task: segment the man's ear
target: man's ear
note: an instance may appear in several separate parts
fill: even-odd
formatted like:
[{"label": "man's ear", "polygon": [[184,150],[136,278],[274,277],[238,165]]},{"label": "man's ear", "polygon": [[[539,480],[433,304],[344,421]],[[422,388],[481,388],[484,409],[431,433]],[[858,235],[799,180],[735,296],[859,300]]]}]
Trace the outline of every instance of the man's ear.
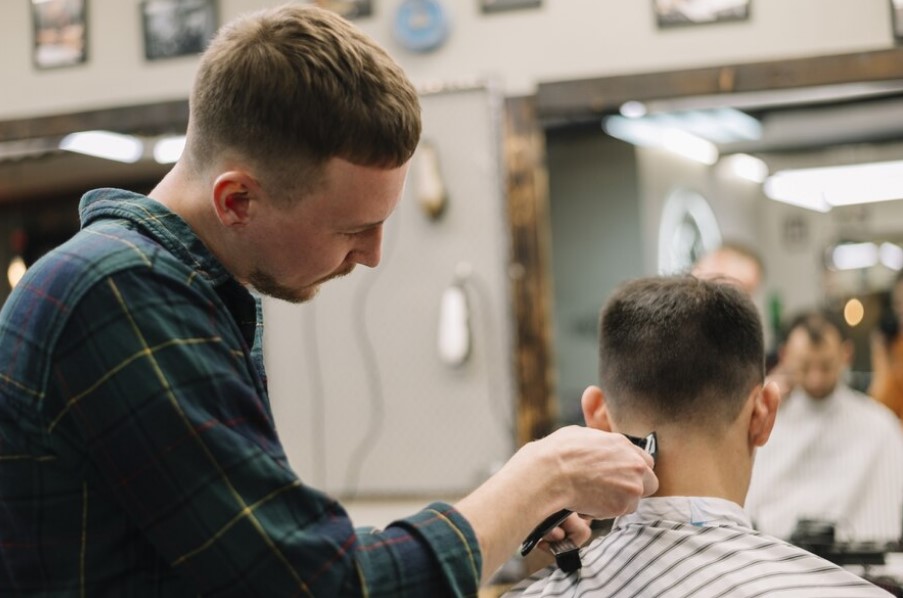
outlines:
[{"label": "man's ear", "polygon": [[232,170],[220,174],[215,180],[213,186],[213,202],[215,211],[218,218],[223,225],[229,227],[246,225],[251,220],[254,199],[259,197],[260,187],[254,178],[246,172],[237,170]]},{"label": "man's ear", "polygon": [[751,446],[763,446],[769,438],[774,425],[776,416],[781,400],[781,395],[777,383],[773,381],[768,381],[760,388],[754,389],[750,398],[753,402],[749,425],[749,439]]},{"label": "man's ear", "polygon": [[597,386],[589,386],[584,390],[581,400],[581,404],[584,416],[585,422],[588,427],[606,431],[612,431],[612,427],[603,391]]}]

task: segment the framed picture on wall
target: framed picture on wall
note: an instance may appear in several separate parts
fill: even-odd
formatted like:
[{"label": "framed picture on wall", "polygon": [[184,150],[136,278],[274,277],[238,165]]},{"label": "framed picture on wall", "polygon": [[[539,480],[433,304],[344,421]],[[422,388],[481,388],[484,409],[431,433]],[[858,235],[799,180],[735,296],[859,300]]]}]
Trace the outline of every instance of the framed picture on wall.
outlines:
[{"label": "framed picture on wall", "polygon": [[748,20],[750,11],[750,0],[653,0],[653,7],[658,27],[663,28],[678,26]]},{"label": "framed picture on wall", "polygon": [[541,6],[542,0],[480,0],[480,5],[482,13],[489,13],[528,8],[537,8]]},{"label": "framed picture on wall", "polygon": [[372,0],[312,0],[312,4],[322,7],[337,13],[346,18],[352,19],[372,16]]},{"label": "framed picture on wall", "polygon": [[903,44],[903,0],[890,0],[891,18],[894,39],[897,44]]},{"label": "framed picture on wall", "polygon": [[70,66],[85,62],[87,57],[87,37],[86,0],[31,0],[33,20],[34,44],[33,60],[36,67],[43,69]]},{"label": "framed picture on wall", "polygon": [[216,0],[143,0],[141,4],[145,57],[149,60],[165,59],[201,53],[207,46],[218,26],[218,13]]}]

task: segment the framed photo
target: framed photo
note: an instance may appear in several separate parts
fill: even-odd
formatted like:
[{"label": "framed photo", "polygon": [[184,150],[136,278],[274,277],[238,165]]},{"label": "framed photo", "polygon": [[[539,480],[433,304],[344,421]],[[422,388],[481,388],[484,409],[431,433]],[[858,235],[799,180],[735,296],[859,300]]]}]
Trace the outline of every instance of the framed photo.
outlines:
[{"label": "framed photo", "polygon": [[512,10],[530,8],[539,8],[542,4],[542,0],[479,0],[482,13],[491,13]]},{"label": "framed photo", "polygon": [[894,39],[897,44],[903,44],[903,0],[890,0],[891,18]]},{"label": "framed photo", "polygon": [[653,0],[653,6],[657,24],[659,28],[701,24],[748,20],[750,11],[750,0]]},{"label": "framed photo", "polygon": [[218,28],[218,14],[216,0],[143,0],[141,4],[141,8],[144,36],[144,45],[145,57],[149,60],[165,59],[202,53]]},{"label": "framed photo", "polygon": [[372,0],[313,0],[312,3],[317,6],[333,11],[348,19],[352,19],[372,16],[373,12],[372,5]]},{"label": "framed photo", "polygon": [[34,46],[33,60],[36,67],[43,69],[70,66],[85,62],[87,57],[87,37],[86,0],[31,0],[33,18]]}]

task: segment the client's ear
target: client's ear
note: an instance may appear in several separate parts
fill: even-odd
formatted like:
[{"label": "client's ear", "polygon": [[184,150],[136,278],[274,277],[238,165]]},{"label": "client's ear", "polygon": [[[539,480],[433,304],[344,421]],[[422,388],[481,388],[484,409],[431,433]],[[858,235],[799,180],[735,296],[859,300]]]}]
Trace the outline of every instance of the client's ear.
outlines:
[{"label": "client's ear", "polygon": [[751,398],[753,405],[749,425],[749,439],[752,446],[763,446],[767,441],[773,428],[777,411],[781,401],[781,395],[777,383],[773,381],[769,381],[762,386],[755,389]]},{"label": "client's ear", "polygon": [[612,431],[612,428],[603,391],[598,386],[590,386],[585,389],[581,399],[581,404],[584,416],[585,422],[588,427],[605,431]]}]

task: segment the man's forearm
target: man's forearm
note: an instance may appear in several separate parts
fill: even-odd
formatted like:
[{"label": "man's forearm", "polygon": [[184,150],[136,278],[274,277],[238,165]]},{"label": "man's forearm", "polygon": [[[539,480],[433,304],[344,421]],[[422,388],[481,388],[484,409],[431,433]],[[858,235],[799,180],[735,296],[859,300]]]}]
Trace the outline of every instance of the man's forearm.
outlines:
[{"label": "man's forearm", "polygon": [[[477,535],[483,558],[481,579],[484,584],[493,573],[513,555],[522,541],[530,532],[536,524],[550,514],[564,507],[566,496],[563,492],[558,492],[541,473],[552,466],[529,461],[528,457],[538,460],[544,458],[539,455],[531,455],[538,452],[528,445],[518,453],[495,475],[454,506],[468,520]],[[537,473],[532,474],[528,467],[533,467]]]}]

